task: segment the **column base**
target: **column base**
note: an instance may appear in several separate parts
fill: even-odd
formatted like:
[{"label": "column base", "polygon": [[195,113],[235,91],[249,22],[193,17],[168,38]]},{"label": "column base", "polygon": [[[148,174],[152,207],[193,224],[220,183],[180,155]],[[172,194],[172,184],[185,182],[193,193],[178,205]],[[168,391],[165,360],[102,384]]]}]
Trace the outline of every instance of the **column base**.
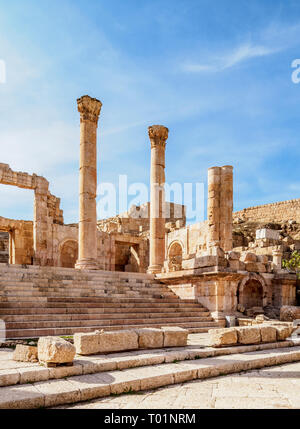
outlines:
[{"label": "column base", "polygon": [[147,273],[152,274],[157,274],[162,272],[163,268],[161,265],[153,265],[148,267]]},{"label": "column base", "polygon": [[76,264],[75,265],[75,269],[88,270],[98,270],[99,268],[99,266],[97,260],[90,258],[84,258],[86,259],[77,260]]}]

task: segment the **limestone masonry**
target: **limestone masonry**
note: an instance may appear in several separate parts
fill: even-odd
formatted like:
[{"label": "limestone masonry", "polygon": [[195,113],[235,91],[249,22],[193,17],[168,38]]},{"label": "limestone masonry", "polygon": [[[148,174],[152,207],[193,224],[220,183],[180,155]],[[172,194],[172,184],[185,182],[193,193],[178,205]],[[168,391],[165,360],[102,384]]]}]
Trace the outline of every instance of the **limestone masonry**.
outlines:
[{"label": "limestone masonry", "polygon": [[[248,208],[233,214],[233,190],[234,170],[232,166],[213,166],[208,169],[207,221],[190,225],[186,225],[186,207],[165,200],[165,152],[169,131],[163,124],[148,127],[151,155],[150,178],[151,201],[110,219],[98,220],[96,212],[97,163],[97,132],[102,102],[86,95],[77,100],[80,124],[79,205],[79,224],[65,225],[59,199],[51,194],[48,181],[43,177],[15,171],[7,164],[0,164],[0,183],[34,190],[34,220],[29,221],[0,218],[0,317],[7,323],[7,335],[12,338],[36,335],[53,335],[91,332],[100,327],[106,330],[116,330],[121,327],[148,328],[160,328],[164,326],[188,328],[192,332],[205,332],[211,327],[225,327],[225,316],[240,315],[250,317],[264,313],[279,317],[281,306],[296,306],[296,275],[282,269],[282,258],[288,258],[294,250],[300,250],[300,199]],[[50,318],[52,313],[56,315],[55,321]]]}]

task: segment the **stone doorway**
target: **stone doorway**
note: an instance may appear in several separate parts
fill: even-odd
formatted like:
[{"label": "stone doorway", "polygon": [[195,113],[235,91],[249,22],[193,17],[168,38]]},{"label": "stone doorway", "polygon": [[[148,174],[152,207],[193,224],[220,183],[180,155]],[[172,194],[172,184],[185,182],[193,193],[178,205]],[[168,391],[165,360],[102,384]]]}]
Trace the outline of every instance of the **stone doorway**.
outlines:
[{"label": "stone doorway", "polygon": [[76,262],[78,258],[78,245],[77,241],[73,240],[67,240],[61,245],[60,250],[60,257],[61,267],[68,268],[74,268]]},{"label": "stone doorway", "polygon": [[182,253],[183,253],[181,244],[178,242],[172,243],[169,249],[168,260],[168,267],[169,271],[180,271],[182,268]]},{"label": "stone doorway", "polygon": [[116,248],[115,259],[115,271],[128,272],[139,272],[140,270],[139,249],[139,245],[130,243],[115,241]]},{"label": "stone doorway", "polygon": [[238,297],[238,303],[242,305],[246,309],[250,309],[254,307],[264,307],[264,294],[263,285],[256,279],[249,279],[243,286],[239,288]]},{"label": "stone doorway", "polygon": [[10,261],[10,236],[9,232],[4,231],[0,231],[0,263],[9,263]]}]

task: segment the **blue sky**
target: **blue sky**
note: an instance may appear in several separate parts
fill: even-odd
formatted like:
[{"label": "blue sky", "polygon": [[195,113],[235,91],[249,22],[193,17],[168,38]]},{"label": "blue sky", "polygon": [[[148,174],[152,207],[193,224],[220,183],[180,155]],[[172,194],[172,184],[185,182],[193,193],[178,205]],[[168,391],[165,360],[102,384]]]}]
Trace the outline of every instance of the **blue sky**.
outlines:
[{"label": "blue sky", "polygon": [[[300,84],[294,84],[291,79],[293,59],[300,58],[300,2],[296,0],[129,0],[42,0],[0,0],[0,58],[6,62],[7,84],[0,84],[0,162],[7,163],[14,169],[42,175],[49,179],[51,192],[62,199],[66,223],[78,221],[79,116],[75,99],[84,94],[99,98],[103,104],[98,131],[98,181],[118,183],[118,174],[127,174],[129,183],[149,182],[150,148],[146,127],[153,124],[163,124],[170,129],[166,155],[166,178],[168,182],[206,182],[207,168],[216,165],[233,165],[235,177],[234,209],[300,197],[299,159],[300,155]],[[32,192],[1,186],[0,215],[7,217],[32,219]]]}]

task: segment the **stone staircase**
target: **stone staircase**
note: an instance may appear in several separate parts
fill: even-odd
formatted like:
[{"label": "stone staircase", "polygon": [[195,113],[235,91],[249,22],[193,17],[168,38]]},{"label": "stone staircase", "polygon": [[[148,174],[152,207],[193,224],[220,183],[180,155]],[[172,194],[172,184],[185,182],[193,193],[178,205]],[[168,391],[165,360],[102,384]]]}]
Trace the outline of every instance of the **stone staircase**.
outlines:
[{"label": "stone staircase", "polygon": [[111,330],[146,327],[177,326],[185,328],[192,332],[207,332],[210,328],[220,326],[212,318],[208,310],[195,300],[181,299],[166,286],[160,283],[152,275],[136,273],[128,273],[101,271],[79,271],[74,269],[51,267],[27,266],[0,264],[0,318],[6,322],[6,335],[7,339],[22,338],[31,338],[48,335],[71,335],[77,332],[90,332],[98,329]]}]

